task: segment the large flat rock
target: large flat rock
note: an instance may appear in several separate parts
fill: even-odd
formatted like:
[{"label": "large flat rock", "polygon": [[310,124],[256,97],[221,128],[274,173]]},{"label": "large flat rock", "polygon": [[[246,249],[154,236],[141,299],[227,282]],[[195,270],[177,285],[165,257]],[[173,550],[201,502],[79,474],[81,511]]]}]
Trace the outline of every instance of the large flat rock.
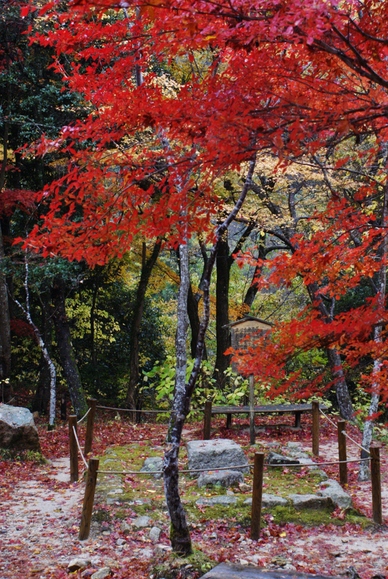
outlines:
[{"label": "large flat rock", "polygon": [[[203,469],[210,471],[222,468],[227,468],[231,470],[239,470],[242,472],[249,472],[248,462],[243,450],[238,444],[231,440],[227,439],[215,439],[213,440],[205,440],[191,441],[186,443],[188,458],[188,467],[193,476],[199,476],[200,472],[195,472]],[[244,467],[238,469],[235,467]]]},{"label": "large flat rock", "polygon": [[203,575],[201,579],[340,579],[333,577],[330,578],[326,576],[301,573],[294,571],[290,572],[282,571],[274,571],[257,568],[253,566],[245,566],[234,564],[221,563],[204,575]]}]

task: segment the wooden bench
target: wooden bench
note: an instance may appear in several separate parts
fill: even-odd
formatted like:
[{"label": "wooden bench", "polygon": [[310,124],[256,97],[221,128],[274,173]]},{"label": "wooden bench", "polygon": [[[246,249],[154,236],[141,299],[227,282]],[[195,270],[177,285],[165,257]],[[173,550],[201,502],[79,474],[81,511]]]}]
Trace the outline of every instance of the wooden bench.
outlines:
[{"label": "wooden bench", "polygon": [[[289,413],[294,414],[295,418],[294,427],[300,428],[302,413],[311,413],[315,414],[319,425],[319,408],[326,409],[326,407],[317,403],[306,403],[304,404],[285,404],[263,405],[254,405],[253,410],[254,414],[285,414]],[[211,416],[225,414],[226,416],[226,428],[230,428],[232,421],[232,416],[238,414],[244,414],[249,416],[251,411],[250,406],[212,406],[211,401],[207,401],[205,405],[204,414],[204,427],[203,436],[204,440],[209,440],[211,431]]]},{"label": "wooden bench", "polygon": [[294,571],[290,572],[279,570],[266,570],[250,566],[244,566],[236,564],[231,564],[221,563],[204,575],[203,575],[201,579],[337,579],[334,577],[329,577],[318,574],[310,574]]}]

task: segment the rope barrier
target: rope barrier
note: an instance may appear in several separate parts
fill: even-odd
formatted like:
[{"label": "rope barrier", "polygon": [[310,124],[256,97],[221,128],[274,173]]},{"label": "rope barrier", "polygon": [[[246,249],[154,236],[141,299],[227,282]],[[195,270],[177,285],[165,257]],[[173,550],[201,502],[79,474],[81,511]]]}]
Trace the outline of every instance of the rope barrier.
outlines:
[{"label": "rope barrier", "polygon": [[[331,461],[316,463],[312,462],[307,464],[303,463],[295,464],[282,463],[276,464],[272,464],[266,463],[265,466],[272,468],[299,468],[308,467],[306,468],[314,467],[344,464],[349,463],[358,463],[364,461],[371,461],[370,457],[362,459],[351,459],[344,461]],[[249,468],[252,469],[254,465],[252,464],[245,465],[241,465],[222,467],[208,469],[210,468],[196,469],[179,469],[179,473],[195,473],[220,471],[231,470],[237,470]],[[147,471],[114,471],[98,470],[98,474],[130,475],[148,475],[163,474],[164,470]]]},{"label": "rope barrier", "polygon": [[[341,433],[343,434],[350,440],[359,448],[364,451],[369,453],[369,450],[366,449],[349,435],[346,431],[342,431]],[[334,428],[337,428],[337,426],[320,408],[320,413],[331,423]]]},{"label": "rope barrier", "polygon": [[89,408],[83,417],[77,421],[77,424],[81,424],[85,419],[88,415],[91,409],[92,408]]},{"label": "rope barrier", "polygon": [[[224,467],[220,467],[211,469],[207,468],[201,469],[179,469],[179,473],[185,473],[208,472],[220,471],[229,470],[236,470],[249,468],[253,468],[253,465],[241,465]],[[98,474],[105,474],[128,475],[134,475],[138,474],[143,475],[148,475],[146,476],[165,473],[163,470],[155,471],[110,471],[98,470]]]},{"label": "rope barrier", "polygon": [[358,447],[362,450],[368,453],[369,453],[369,450],[366,449],[351,437],[346,431],[342,431],[342,435],[343,434],[350,440]]},{"label": "rope barrier", "polygon": [[83,454],[82,450],[80,446],[79,441],[75,427],[73,425],[73,431],[74,435],[77,445],[79,453],[86,469],[88,469],[88,464]]},{"label": "rope barrier", "polygon": [[338,428],[337,427],[336,423],[335,423],[325,414],[321,408],[319,408],[320,413],[325,417],[327,421],[331,423],[334,428]]},{"label": "rope barrier", "polygon": [[143,413],[148,414],[153,414],[151,413],[160,414],[173,413],[176,411],[168,409],[164,410],[161,409],[157,410],[148,410],[128,409],[111,407],[101,406],[97,405],[96,408],[106,410],[108,410],[120,412]]}]

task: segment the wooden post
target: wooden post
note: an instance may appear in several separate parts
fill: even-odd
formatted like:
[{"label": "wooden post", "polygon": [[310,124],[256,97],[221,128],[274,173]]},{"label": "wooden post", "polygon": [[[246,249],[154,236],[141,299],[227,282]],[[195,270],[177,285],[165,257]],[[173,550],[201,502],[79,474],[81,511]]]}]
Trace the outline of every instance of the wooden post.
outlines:
[{"label": "wooden post", "polygon": [[250,444],[255,444],[255,425],[254,402],[254,376],[250,374],[249,379],[249,397],[250,419]]},{"label": "wooden post", "polygon": [[85,490],[79,535],[79,540],[85,540],[89,537],[91,520],[92,515],[94,498],[98,472],[99,460],[97,459],[90,459],[87,474]]},{"label": "wooden post", "polygon": [[319,419],[320,421],[319,412],[319,402],[313,400],[312,405],[312,451],[314,456],[319,456],[319,444],[320,428]]},{"label": "wooden post", "polygon": [[77,431],[77,415],[71,415],[68,420],[69,428],[69,439],[70,461],[70,482],[74,482],[78,481],[79,476],[78,467],[78,448],[75,434]]},{"label": "wooden post", "polygon": [[339,462],[340,460],[339,469],[339,473],[340,481],[341,485],[346,485],[348,482],[348,472],[346,460],[347,460],[347,450],[345,430],[346,430],[346,421],[340,420],[337,425],[338,435],[338,442]]},{"label": "wooden post", "polygon": [[263,475],[264,467],[264,453],[255,453],[254,460],[254,470],[252,494],[251,526],[251,540],[258,540],[260,535],[262,500]]},{"label": "wooden post", "polygon": [[208,440],[210,439],[211,431],[211,417],[212,401],[208,399],[205,403],[204,412],[204,423],[203,438],[204,440]]},{"label": "wooden post", "polygon": [[97,402],[96,399],[89,399],[87,400],[89,407],[89,412],[87,418],[87,424],[86,428],[85,441],[84,454],[86,457],[88,453],[91,452],[93,439],[94,422],[95,420],[96,406]]},{"label": "wooden post", "polygon": [[382,511],[381,492],[381,483],[380,460],[380,449],[381,445],[375,445],[370,447],[371,467],[371,475],[372,497],[372,501],[373,521],[377,524],[382,525],[383,523]]}]

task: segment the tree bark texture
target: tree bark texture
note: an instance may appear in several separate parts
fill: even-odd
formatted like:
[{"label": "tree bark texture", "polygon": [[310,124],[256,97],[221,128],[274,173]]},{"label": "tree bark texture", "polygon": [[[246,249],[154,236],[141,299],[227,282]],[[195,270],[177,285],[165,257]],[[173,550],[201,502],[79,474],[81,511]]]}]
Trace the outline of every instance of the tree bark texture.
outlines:
[{"label": "tree bark texture", "polygon": [[216,359],[214,372],[214,376],[218,388],[223,389],[226,380],[225,373],[230,364],[230,356],[225,355],[225,351],[230,347],[231,343],[229,323],[229,290],[230,274],[229,249],[227,230],[219,242],[216,263],[216,344]]},{"label": "tree bark texture", "polygon": [[173,551],[187,556],[192,552],[191,541],[185,513],[180,497],[179,488],[178,458],[182,431],[189,407],[190,401],[186,393],[186,374],[187,360],[186,341],[188,325],[187,306],[187,300],[190,282],[189,275],[189,267],[188,248],[187,244],[181,244],[179,248],[180,270],[180,282],[178,298],[177,315],[176,348],[176,374],[173,411],[171,417],[168,441],[169,445],[164,455],[164,486],[167,505],[170,516],[171,525],[170,538]]},{"label": "tree bark texture", "polygon": [[329,364],[334,381],[337,401],[341,416],[346,420],[352,421],[354,418],[354,411],[349,392],[340,355],[336,349],[332,348],[328,348],[326,351],[327,353]]},{"label": "tree bark texture", "polygon": [[[48,363],[43,353],[42,352],[40,363],[39,377],[32,404],[32,410],[40,413],[41,414],[47,414],[50,399],[51,371]],[[51,354],[53,327],[52,319],[51,304],[47,298],[49,296],[43,295],[41,299],[42,313],[42,329],[41,331],[43,340],[49,354],[51,361]]]},{"label": "tree bark texture", "polygon": [[147,258],[144,250],[144,258],[142,261],[142,268],[139,283],[137,289],[130,331],[130,342],[129,369],[130,377],[126,397],[126,403],[129,408],[136,408],[137,391],[139,380],[139,345],[141,325],[144,311],[145,297],[152,270],[160,253],[161,247],[161,242],[157,241],[154,246],[151,254]]},{"label": "tree bark texture", "polygon": [[52,293],[52,297],[54,308],[53,319],[56,333],[58,353],[60,360],[68,386],[70,396],[74,411],[79,419],[87,412],[87,405],[84,394],[72,344],[71,339],[70,329],[65,309],[65,285],[63,280],[57,278],[54,282]]},{"label": "tree bark texture", "polygon": [[10,321],[10,314],[7,282],[5,273],[2,269],[5,257],[4,245],[3,244],[2,224],[0,220],[0,381],[9,378],[11,370],[11,344]]}]

